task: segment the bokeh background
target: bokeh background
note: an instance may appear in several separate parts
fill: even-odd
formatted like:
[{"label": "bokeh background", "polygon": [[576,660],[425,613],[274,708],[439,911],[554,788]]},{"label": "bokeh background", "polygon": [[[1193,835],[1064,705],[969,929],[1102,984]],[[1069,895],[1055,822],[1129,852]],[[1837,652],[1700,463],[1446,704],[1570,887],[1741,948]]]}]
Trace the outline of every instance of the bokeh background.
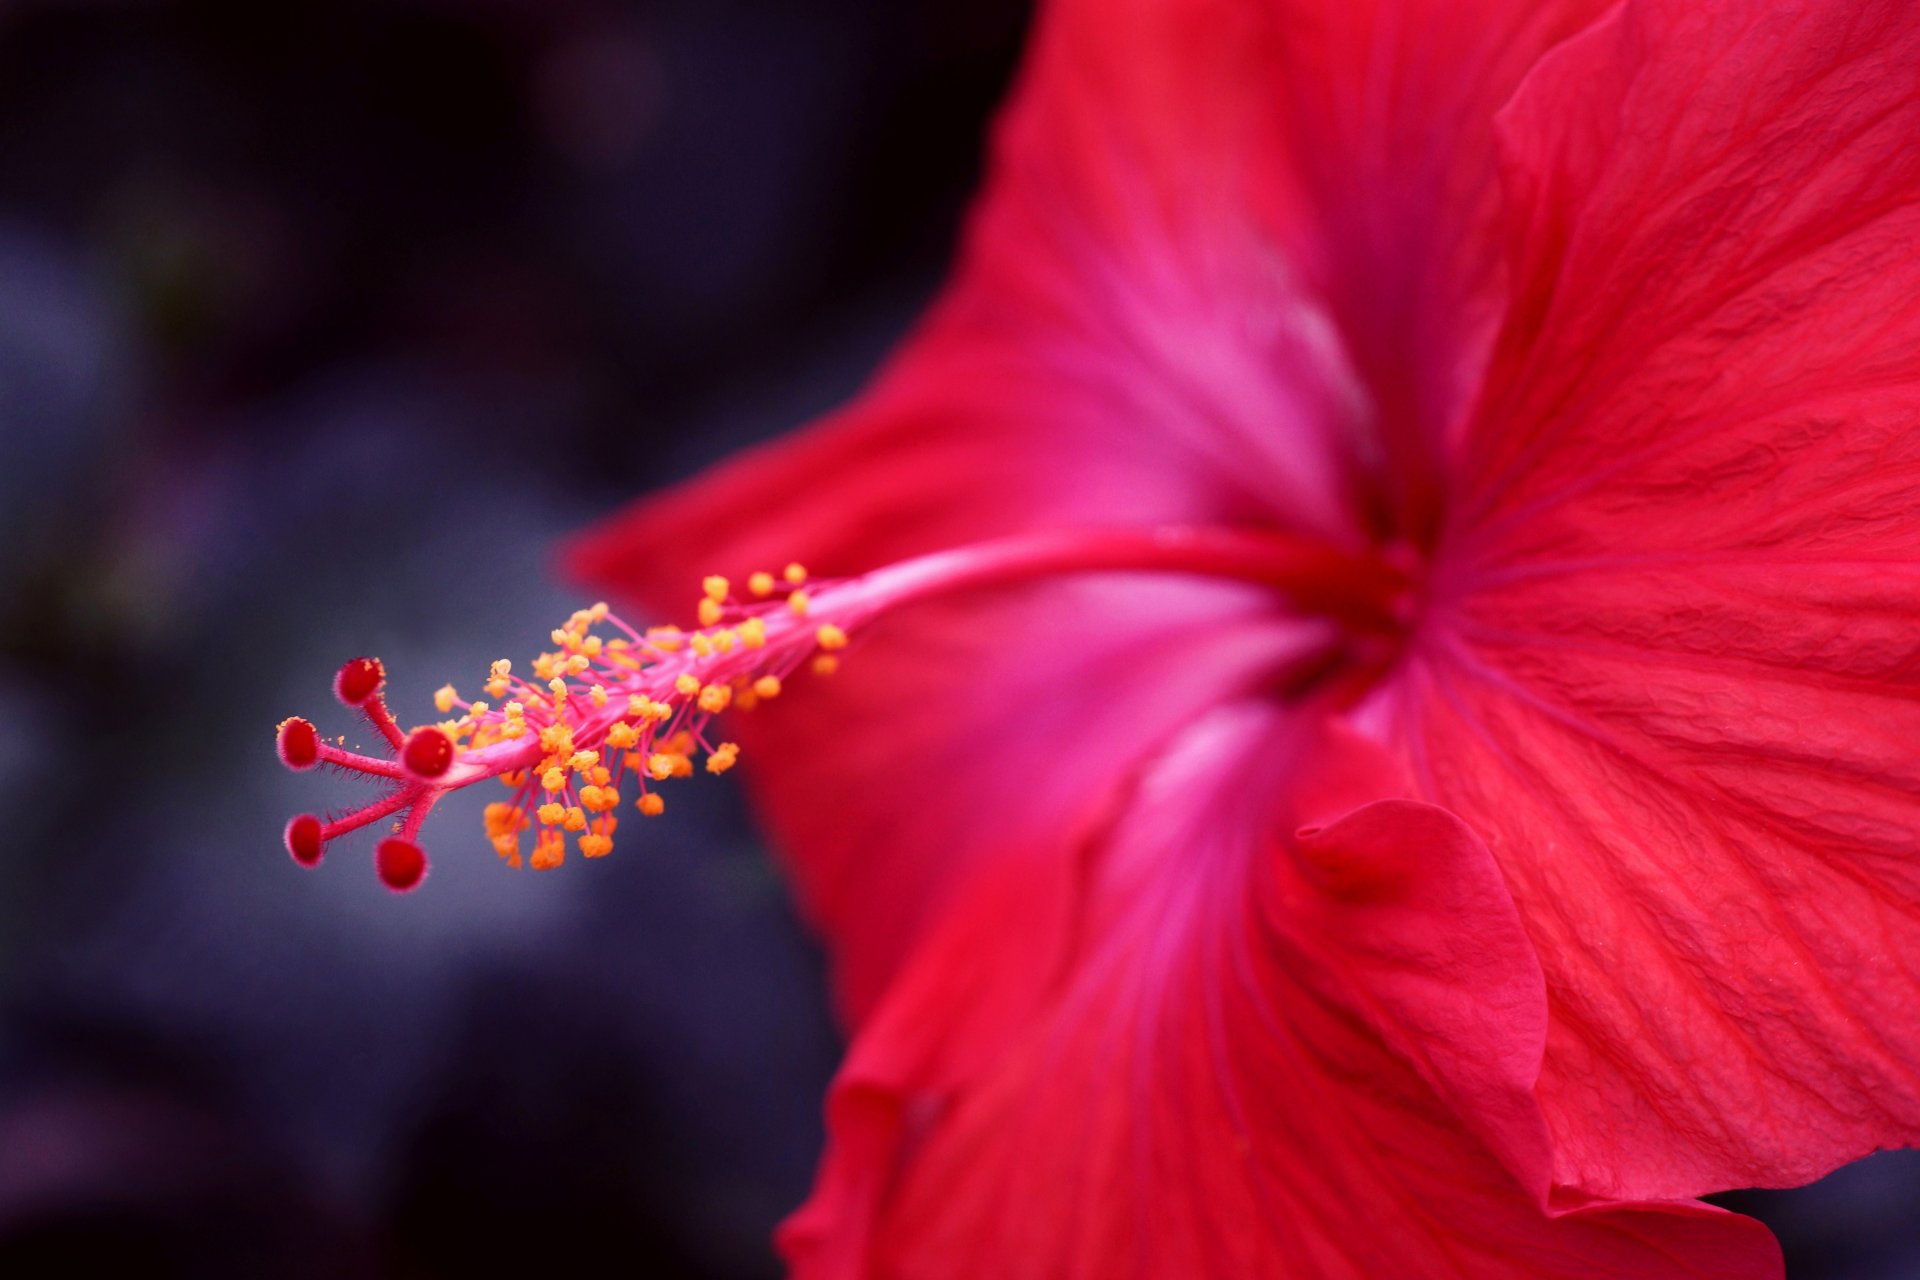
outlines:
[{"label": "bokeh background", "polygon": [[[402,721],[430,718],[429,691],[531,650],[580,599],[550,572],[557,539],[637,493],[816,414],[851,394],[937,286],[1028,16],[1018,0],[16,0],[0,10],[0,1276],[67,1275],[137,1263],[143,1276],[437,1277],[596,1270],[608,1256],[639,1277],[776,1276],[768,1233],[805,1192],[821,1141],[820,1101],[839,1050],[819,963],[730,785],[690,788],[642,846],[552,876],[510,873],[485,848],[472,802],[430,822],[431,882],[405,900],[379,889],[360,840],[303,874],[278,845],[285,816],[346,799],[353,783],[280,771],[270,734],[287,713],[352,732],[327,689],[339,661],[366,652],[387,660]],[[1726,1198],[1776,1225],[1797,1277],[1920,1277],[1920,1160],[1894,1154],[1802,1190]]]}]

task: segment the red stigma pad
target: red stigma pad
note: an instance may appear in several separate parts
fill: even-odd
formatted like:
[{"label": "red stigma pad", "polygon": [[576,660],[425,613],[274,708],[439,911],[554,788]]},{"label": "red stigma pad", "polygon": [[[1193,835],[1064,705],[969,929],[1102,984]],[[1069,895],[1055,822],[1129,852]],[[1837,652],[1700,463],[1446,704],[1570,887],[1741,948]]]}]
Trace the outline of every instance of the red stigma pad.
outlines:
[{"label": "red stigma pad", "polygon": [[377,658],[361,657],[350,660],[341,666],[335,678],[335,692],[340,701],[351,707],[359,707],[380,690],[385,680],[384,666]]},{"label": "red stigma pad", "polygon": [[438,728],[428,727],[414,731],[408,738],[402,753],[402,763],[409,772],[418,777],[426,779],[437,778],[446,773],[454,761],[457,749],[451,738]]},{"label": "red stigma pad", "polygon": [[285,844],[294,861],[303,867],[312,868],[320,863],[324,855],[324,844],[320,820],[312,814],[300,814],[290,820],[285,831]]},{"label": "red stigma pad", "polygon": [[392,837],[381,841],[376,850],[375,865],[380,879],[387,888],[397,893],[411,891],[424,879],[427,868],[427,859],[422,849],[412,841],[399,837]]},{"label": "red stigma pad", "polygon": [[312,723],[302,718],[294,717],[283,722],[278,728],[277,749],[281,759],[288,768],[298,771],[314,768],[319,758],[319,740],[317,732]]}]

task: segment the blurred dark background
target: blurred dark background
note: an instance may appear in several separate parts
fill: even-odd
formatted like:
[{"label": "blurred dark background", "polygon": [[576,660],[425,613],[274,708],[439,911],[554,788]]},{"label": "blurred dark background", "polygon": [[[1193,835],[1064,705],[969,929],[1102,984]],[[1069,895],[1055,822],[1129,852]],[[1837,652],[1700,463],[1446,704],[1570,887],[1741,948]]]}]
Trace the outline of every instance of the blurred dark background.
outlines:
[{"label": "blurred dark background", "polygon": [[1026,14],[1012,1],[574,0],[12,4],[0,18],[0,973],[0,1275],[80,1274],[88,1263],[139,1263],[144,1276],[440,1276],[563,1271],[611,1256],[631,1275],[772,1276],[769,1231],[805,1194],[821,1141],[820,1104],[838,1049],[818,962],[728,785],[694,787],[641,847],[549,877],[506,871],[484,844],[473,803],[428,825],[435,872],[424,892],[396,901],[375,884],[363,839],[302,874],[278,847],[285,815],[342,800],[354,785],[276,768],[272,726],[297,711],[334,733],[356,728],[328,691],[338,661],[365,652],[387,659],[402,720],[431,719],[429,692],[447,679],[475,684],[492,657],[527,658],[579,599],[550,572],[557,539],[643,490],[827,408],[851,393],[936,286],[976,171],[982,125],[1011,72]]},{"label": "blurred dark background", "polygon": [[[428,825],[435,872],[425,892],[396,901],[377,886],[359,840],[302,874],[278,846],[285,816],[346,798],[353,784],[283,773],[269,747],[274,723],[297,711],[332,733],[354,729],[327,691],[334,666],[361,652],[386,658],[403,722],[429,718],[429,690],[529,653],[578,600],[549,571],[556,539],[640,491],[827,409],[853,391],[937,286],[1027,19],[1019,0],[289,0],[16,2],[0,11],[0,935],[0,1276],[61,1275],[136,1263],[144,1276],[433,1276],[583,1270],[610,1256],[641,1277],[777,1275],[767,1234],[805,1192],[821,1140],[819,1104],[839,1049],[810,943],[727,786],[692,788],[641,848],[562,875],[511,874],[487,852],[472,801]],[[1800,1278],[1920,1276],[1915,1160],[1886,1156],[1804,1192],[1736,1198],[1780,1227]]]}]

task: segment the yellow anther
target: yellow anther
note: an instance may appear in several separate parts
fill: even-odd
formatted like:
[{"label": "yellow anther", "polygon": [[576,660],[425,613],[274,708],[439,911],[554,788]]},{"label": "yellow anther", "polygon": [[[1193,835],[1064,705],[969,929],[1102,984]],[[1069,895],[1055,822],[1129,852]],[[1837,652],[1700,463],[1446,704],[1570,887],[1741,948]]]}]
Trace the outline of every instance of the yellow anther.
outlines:
[{"label": "yellow anther", "polygon": [[820,654],[815,656],[811,664],[811,671],[817,676],[831,676],[839,670],[839,659],[831,654]]},{"label": "yellow anther", "polygon": [[559,676],[555,676],[546,683],[548,688],[554,695],[564,695],[567,689],[566,681]]},{"label": "yellow anther", "polygon": [[[617,789],[609,786],[590,786],[582,791],[582,804],[587,808],[596,812],[604,812],[617,807],[620,798]],[[593,798],[587,797],[590,791]]]},{"label": "yellow anther", "polygon": [[590,669],[591,662],[585,655],[576,653],[567,659],[565,666],[566,672],[571,675],[582,675]]},{"label": "yellow anther", "polygon": [[618,818],[608,813],[593,820],[590,825],[590,835],[581,837],[580,844],[583,855],[589,857],[603,856],[612,850],[612,837],[618,826]]},{"label": "yellow anther", "polygon": [[720,774],[729,770],[737,761],[739,749],[736,743],[723,742],[710,753],[706,761],[706,771],[715,774]]},{"label": "yellow anther", "polygon": [[502,739],[516,739],[522,737],[526,732],[526,726],[523,720],[513,719],[505,722],[500,728],[499,733]]},{"label": "yellow anther", "polygon": [[724,629],[713,633],[713,642],[716,649],[721,653],[729,652],[734,648],[738,638],[736,632],[731,629]]},{"label": "yellow anther", "polygon": [[788,607],[795,615],[804,616],[808,611],[810,604],[810,598],[807,592],[803,590],[795,590],[788,596]]},{"label": "yellow anther", "polygon": [[676,753],[671,757],[672,765],[672,776],[678,778],[690,777],[693,772],[691,756],[686,753]]},{"label": "yellow anther", "polygon": [[517,806],[504,802],[495,802],[487,805],[482,813],[488,837],[497,837],[515,832],[523,825],[523,811]]},{"label": "yellow anther", "polygon": [[702,626],[710,627],[719,623],[723,614],[722,606],[710,597],[701,599],[698,605],[696,616]]},{"label": "yellow anther", "polygon": [[512,667],[511,660],[502,658],[491,663],[490,672],[491,677],[497,679],[505,679],[511,675]]},{"label": "yellow anther", "polygon": [[593,767],[589,775],[593,783],[602,787],[608,786],[611,782],[611,772],[605,765]]},{"label": "yellow anther", "polygon": [[690,641],[692,650],[697,656],[704,657],[712,656],[715,651],[714,641],[705,633],[697,632],[691,636]]},{"label": "yellow anther", "polygon": [[702,585],[706,598],[717,603],[723,603],[730,592],[730,583],[726,577],[719,575],[710,575],[703,580]]},{"label": "yellow anther", "polygon": [[568,763],[568,767],[576,771],[584,771],[590,769],[599,762],[600,758],[598,751],[588,750],[582,750],[573,754]]},{"label": "yellow anther", "polygon": [[595,658],[600,656],[604,648],[604,642],[601,637],[590,635],[581,640],[580,651],[590,658]]},{"label": "yellow anther", "polygon": [[519,835],[510,833],[492,837],[491,842],[498,856],[507,861],[510,866],[517,868],[523,864],[519,850]]},{"label": "yellow anther", "polygon": [[658,816],[664,812],[664,798],[657,793],[650,792],[640,796],[636,802],[636,808],[646,816]]},{"label": "yellow anther", "polygon": [[788,584],[798,586],[806,580],[807,573],[804,567],[798,563],[788,563],[783,572],[783,577]]},{"label": "yellow anther", "polygon": [[690,754],[693,749],[693,735],[689,732],[684,730],[673,735],[665,744],[663,749],[669,752],[683,755]]},{"label": "yellow anther", "polygon": [[608,695],[605,687],[597,683],[590,687],[589,694],[590,700],[595,707],[605,706],[608,699]]},{"label": "yellow anther", "polygon": [[587,820],[584,811],[576,806],[567,809],[562,825],[566,830],[576,832],[586,830]]},{"label": "yellow anther", "polygon": [[654,779],[663,781],[674,775],[674,757],[671,753],[657,752],[647,757],[647,771]]},{"label": "yellow anther", "polygon": [[548,726],[541,731],[540,740],[542,747],[556,756],[565,756],[573,753],[573,731],[570,725],[555,723]]},{"label": "yellow anther", "polygon": [[436,690],[433,696],[436,709],[441,713],[445,714],[451,711],[458,696],[456,689],[453,685],[447,684]]},{"label": "yellow anther", "polygon": [[647,633],[647,640],[655,648],[664,652],[678,651],[683,645],[683,634],[678,627],[669,625],[650,629]]},{"label": "yellow anther", "polygon": [[516,789],[526,784],[528,774],[526,770],[516,770],[500,774],[498,780],[506,787]]},{"label": "yellow anther", "polygon": [[489,708],[489,704],[483,701],[475,701],[469,705],[467,715],[469,719],[477,720],[485,715]]},{"label": "yellow anther", "polygon": [[[610,747],[623,750],[637,745],[640,738],[639,732],[630,724],[623,722],[617,722],[608,729],[606,740]],[[630,705],[629,712],[633,713]]]},{"label": "yellow anther", "polygon": [[536,679],[545,680],[553,676],[555,659],[558,655],[547,653],[542,653],[535,658],[533,665],[533,670]]},{"label": "yellow anther", "polygon": [[729,704],[732,698],[732,691],[729,686],[721,684],[709,684],[700,691],[698,704],[702,710],[711,713],[717,713],[724,710]]},{"label": "yellow anther", "polygon": [[735,709],[743,711],[751,711],[759,705],[760,700],[751,687],[744,687],[736,694],[733,704]]},{"label": "yellow anther", "polygon": [[758,571],[751,574],[748,581],[749,592],[756,597],[765,597],[771,594],[775,585],[775,580],[772,574],[764,571]]},{"label": "yellow anther", "polygon": [[744,620],[737,629],[737,633],[743,646],[749,650],[762,648],[766,642],[766,632],[764,623],[759,617]]},{"label": "yellow anther", "polygon": [[557,825],[563,821],[565,814],[565,807],[555,802],[549,802],[539,807],[537,811],[537,817],[541,823],[550,826]]},{"label": "yellow anther", "polygon": [[550,633],[550,638],[554,644],[563,648],[570,646],[573,640],[572,634],[568,630],[561,628],[555,628]]},{"label": "yellow anther", "polygon": [[511,720],[520,719],[524,714],[525,708],[523,703],[518,700],[513,700],[506,703],[502,709],[504,715]]},{"label": "yellow anther", "polygon": [[504,678],[495,678],[485,682],[483,686],[487,693],[494,697],[504,697],[510,689],[510,682]]},{"label": "yellow anther", "polygon": [[833,651],[844,649],[849,641],[844,630],[832,623],[826,623],[816,630],[816,640],[822,650]]},{"label": "yellow anther", "polygon": [[754,682],[752,688],[757,697],[763,699],[770,699],[778,696],[782,687],[779,676],[768,674],[760,677]]},{"label": "yellow anther", "polygon": [[539,871],[555,869],[564,862],[565,839],[556,831],[544,831],[539,834],[529,862],[533,869]]},{"label": "yellow anther", "polygon": [[682,695],[691,696],[700,692],[701,684],[698,678],[689,673],[684,673],[676,678],[675,685],[676,691]]},{"label": "yellow anther", "polygon": [[564,789],[566,785],[566,772],[558,767],[547,768],[541,779],[543,789],[549,792],[558,792]]},{"label": "yellow anther", "polygon": [[601,601],[593,604],[587,611],[590,621],[596,623],[603,621],[609,616],[610,608],[607,602]]}]

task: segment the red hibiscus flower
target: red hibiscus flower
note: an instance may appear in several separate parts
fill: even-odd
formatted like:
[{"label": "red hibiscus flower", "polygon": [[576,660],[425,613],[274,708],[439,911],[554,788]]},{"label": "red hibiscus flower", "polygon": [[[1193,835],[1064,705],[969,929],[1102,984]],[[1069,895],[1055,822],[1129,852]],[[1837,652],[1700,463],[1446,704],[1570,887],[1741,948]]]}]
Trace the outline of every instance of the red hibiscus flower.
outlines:
[{"label": "red hibiscus flower", "polygon": [[[1260,1012],[1340,999],[1276,986],[1353,969],[1283,922],[1283,815],[1312,798],[1274,759],[1319,752],[1302,720],[1341,721],[1404,774],[1376,791],[1441,805],[1465,825],[1439,840],[1431,814],[1407,827],[1463,863],[1485,841],[1545,972],[1545,1054],[1535,1082],[1559,1193],[1670,1197],[1743,1184],[1793,1182],[1917,1133],[1920,663],[1918,433],[1920,12],[1903,3],[1588,3],[1067,0],[1053,7],[997,144],[995,176],[951,291],[866,399],[837,420],[636,509],[576,550],[585,576],[666,605],[694,564],[738,572],[792,553],[836,574],[1009,531],[1182,523],[1284,529],[1409,568],[1420,606],[1393,650],[1253,590],[1163,579],[1078,581],[925,607],[874,626],[846,679],[742,730],[767,761],[755,782],[808,905],[833,946],[857,1045],[834,1104],[836,1155],[792,1248],[828,1249],[828,1213],[863,1214],[874,1250],[979,1230],[1025,1256],[1228,1230],[1255,1187],[1297,1189],[1299,1151],[1263,1153],[1297,1087],[1271,1057],[1318,1048],[1325,1068],[1391,1078]],[[1446,858],[1365,841],[1395,899]],[[1247,703],[1269,723],[1219,730],[1214,711]],[[1154,1224],[1180,1176],[1189,1202]],[[1156,782],[1184,759],[1205,781]]]},{"label": "red hibiscus flower", "polygon": [[[383,727],[401,760],[365,763],[401,784],[380,813],[414,806],[389,881],[417,881],[410,836],[442,790],[487,775],[550,783],[540,823],[604,836],[608,742],[657,780],[739,751],[707,740],[710,717],[768,677],[781,705],[732,725],[805,904],[830,944],[854,1044],[830,1104],[831,1148],[814,1197],[782,1236],[798,1275],[1761,1275],[1779,1264],[1754,1224],[1680,1200],[1730,1186],[1799,1182],[1920,1128],[1916,835],[1919,830],[1919,404],[1920,12],[1899,0],[1355,0],[1055,0],[996,144],[994,178],[949,292],[866,398],[838,418],[637,508],[574,549],[582,576],[671,609],[696,567],[752,584],[753,605],[713,578],[694,641],[634,633],[603,655],[586,614],[556,635],[550,707],[470,713],[441,742]],[[784,604],[760,570],[797,556],[828,582]],[[854,661],[833,681],[781,680],[852,634]],[[489,815],[497,846],[515,859],[531,799]],[[293,764],[339,757],[296,720],[281,738]],[[303,819],[288,842],[307,861],[335,830]]]}]

